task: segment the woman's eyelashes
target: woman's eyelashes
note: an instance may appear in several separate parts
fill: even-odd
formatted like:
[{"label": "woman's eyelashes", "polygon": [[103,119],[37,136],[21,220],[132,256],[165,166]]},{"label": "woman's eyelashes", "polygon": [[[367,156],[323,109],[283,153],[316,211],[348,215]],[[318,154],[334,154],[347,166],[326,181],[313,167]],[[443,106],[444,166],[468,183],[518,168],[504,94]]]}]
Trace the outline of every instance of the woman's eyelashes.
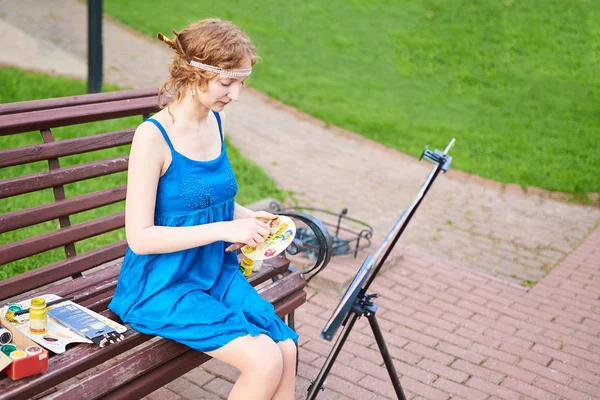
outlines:
[{"label": "woman's eyelashes", "polygon": [[[220,82],[222,86],[227,87],[232,86],[230,85],[234,82],[221,82],[223,81]],[[245,85],[245,81],[239,82],[241,83],[241,85]]]}]

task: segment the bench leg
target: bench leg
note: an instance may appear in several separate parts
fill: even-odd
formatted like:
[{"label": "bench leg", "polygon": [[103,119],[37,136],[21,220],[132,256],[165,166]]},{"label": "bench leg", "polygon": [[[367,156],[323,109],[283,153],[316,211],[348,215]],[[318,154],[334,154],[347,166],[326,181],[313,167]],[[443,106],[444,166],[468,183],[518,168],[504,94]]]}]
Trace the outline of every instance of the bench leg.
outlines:
[{"label": "bench leg", "polygon": [[295,331],[296,331],[295,326],[295,320],[294,315],[295,311],[292,311],[288,314],[287,319],[287,323],[290,328]]}]

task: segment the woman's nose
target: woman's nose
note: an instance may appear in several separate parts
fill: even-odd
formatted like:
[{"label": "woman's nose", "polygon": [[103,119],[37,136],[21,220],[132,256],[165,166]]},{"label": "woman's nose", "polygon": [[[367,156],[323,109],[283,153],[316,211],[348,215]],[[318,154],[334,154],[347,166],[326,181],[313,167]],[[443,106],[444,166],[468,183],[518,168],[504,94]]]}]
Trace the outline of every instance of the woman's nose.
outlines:
[{"label": "woman's nose", "polygon": [[228,97],[233,101],[238,101],[239,98],[240,88],[238,85],[235,85],[235,86],[231,88],[228,94]]}]

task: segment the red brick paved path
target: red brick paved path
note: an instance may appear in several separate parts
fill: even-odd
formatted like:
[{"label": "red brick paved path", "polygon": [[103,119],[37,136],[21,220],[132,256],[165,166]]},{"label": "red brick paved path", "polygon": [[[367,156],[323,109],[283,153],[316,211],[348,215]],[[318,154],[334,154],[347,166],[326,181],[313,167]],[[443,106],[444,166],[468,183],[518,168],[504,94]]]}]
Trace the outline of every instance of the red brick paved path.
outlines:
[{"label": "red brick paved path", "polygon": [[[531,290],[471,270],[423,253],[408,251],[400,263],[384,272],[375,282],[372,289],[383,296],[376,300],[380,307],[378,318],[404,388],[409,399],[463,399],[486,400],[499,399],[580,400],[600,398],[600,229],[596,229],[583,244]],[[318,399],[394,399],[394,393],[367,321],[359,319],[326,382],[327,389]],[[299,400],[305,396],[309,381],[315,379],[333,344],[319,338],[320,332],[338,301],[335,297],[311,290],[309,302],[297,312],[298,330],[301,335],[300,362],[297,390]],[[202,367],[148,397],[153,400],[167,398],[196,398],[203,392],[209,399],[225,395],[237,376],[236,371],[212,360],[207,367]]]}]

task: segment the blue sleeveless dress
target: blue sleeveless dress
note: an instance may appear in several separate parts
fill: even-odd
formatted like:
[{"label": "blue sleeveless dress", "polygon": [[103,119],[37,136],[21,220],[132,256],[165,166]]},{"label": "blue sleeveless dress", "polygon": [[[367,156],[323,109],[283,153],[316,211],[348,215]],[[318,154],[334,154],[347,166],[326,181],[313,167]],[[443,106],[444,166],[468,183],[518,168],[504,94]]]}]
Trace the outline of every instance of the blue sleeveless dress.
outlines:
[{"label": "blue sleeveless dress", "polygon": [[[272,304],[260,297],[237,268],[239,264],[235,253],[226,253],[225,248],[229,243],[219,241],[204,246],[171,253],[139,255],[128,249],[123,262],[115,294],[108,307],[126,323],[139,332],[155,335],[174,340],[202,352],[218,349],[236,338],[250,334],[254,336],[264,333],[277,342],[292,338],[296,343],[299,336],[275,314]],[[200,225],[232,220],[238,186],[226,152],[219,114],[214,112],[221,135],[221,153],[217,158],[209,161],[198,161],[187,158],[175,150],[163,126],[154,119],[147,119],[159,129],[170,148],[172,156],[171,164],[159,181],[158,186],[154,220],[155,225],[176,227]]]}]

